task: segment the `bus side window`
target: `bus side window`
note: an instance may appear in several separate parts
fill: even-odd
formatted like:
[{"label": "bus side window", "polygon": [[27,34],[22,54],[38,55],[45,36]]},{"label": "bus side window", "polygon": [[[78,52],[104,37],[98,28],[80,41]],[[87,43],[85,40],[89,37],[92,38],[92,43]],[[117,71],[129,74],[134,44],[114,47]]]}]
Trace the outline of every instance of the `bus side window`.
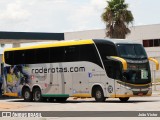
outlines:
[{"label": "bus side window", "polygon": [[102,60],[106,60],[106,56],[113,56],[118,55],[116,53],[116,49],[114,45],[106,44],[97,44],[97,47],[101,56]]},{"label": "bus side window", "polygon": [[64,57],[65,51],[64,47],[52,47],[54,48],[50,48],[50,63],[59,62],[64,62]]},{"label": "bus side window", "polygon": [[79,46],[69,46],[65,47],[65,60],[66,62],[79,61]]},{"label": "bus side window", "polygon": [[36,62],[35,49],[31,49],[33,50],[26,50],[25,53],[25,64],[35,64]]},{"label": "bus side window", "polygon": [[18,50],[14,52],[14,63],[15,65],[20,64],[25,64],[25,50],[19,50],[18,52]]},{"label": "bus side window", "polygon": [[50,61],[49,49],[47,48],[41,48],[39,49],[35,49],[36,63],[49,63]]},{"label": "bus side window", "polygon": [[79,55],[80,61],[87,61],[92,62],[100,66],[101,68],[102,66],[102,65],[99,57],[95,47],[94,45],[81,45],[80,48],[80,57]]},{"label": "bus side window", "polygon": [[4,53],[5,63],[12,65],[14,64],[14,51],[7,51]]}]

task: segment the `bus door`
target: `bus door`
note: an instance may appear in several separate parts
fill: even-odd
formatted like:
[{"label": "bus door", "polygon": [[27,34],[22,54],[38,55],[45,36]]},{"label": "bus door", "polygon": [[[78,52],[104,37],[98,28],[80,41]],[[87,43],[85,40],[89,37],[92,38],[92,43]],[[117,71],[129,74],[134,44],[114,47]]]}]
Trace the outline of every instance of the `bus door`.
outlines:
[{"label": "bus door", "polygon": [[105,64],[105,67],[108,78],[109,76],[109,80],[108,80],[106,85],[107,91],[108,98],[109,97],[116,97],[117,91],[118,93],[120,89],[118,85],[117,87],[117,80],[121,79],[121,70],[122,72],[121,68],[121,64],[117,61],[108,60]]},{"label": "bus door", "polygon": [[44,84],[45,88],[45,94],[58,94],[59,92],[59,88],[57,87],[59,87],[58,83],[57,76],[58,73],[57,73],[55,68],[58,67],[58,64],[55,64],[51,63],[49,67],[48,65],[48,68],[52,68],[49,73],[46,74],[46,78],[44,79],[46,79]]},{"label": "bus door", "polygon": [[79,96],[86,94],[89,94],[89,87],[88,89],[89,85],[88,75],[87,77],[86,73],[74,73],[72,74],[73,76],[73,96],[75,94],[79,94]]},{"label": "bus door", "polygon": [[67,64],[65,63],[60,63],[59,66],[59,72],[57,78],[58,76],[59,91],[60,94],[69,94],[69,96],[72,92],[72,75],[69,71],[70,66],[68,62]]},{"label": "bus door", "polygon": [[65,92],[64,81],[64,77],[63,68],[61,63],[51,63],[49,68],[51,68],[50,71],[50,73],[48,75],[51,77],[44,83],[46,84],[45,88],[46,86],[45,93],[48,94],[56,94],[54,95],[60,94],[64,94]]},{"label": "bus door", "polygon": [[[76,97],[81,96],[82,96],[82,97],[88,94],[89,94],[89,84],[88,73],[89,72],[85,71],[87,65],[86,64],[88,63],[84,62],[85,63],[81,62],[77,64],[78,63],[76,63],[73,68],[74,72],[72,72],[72,84],[73,88],[72,92],[73,96],[78,96]],[[84,67],[79,67],[82,66]]]}]

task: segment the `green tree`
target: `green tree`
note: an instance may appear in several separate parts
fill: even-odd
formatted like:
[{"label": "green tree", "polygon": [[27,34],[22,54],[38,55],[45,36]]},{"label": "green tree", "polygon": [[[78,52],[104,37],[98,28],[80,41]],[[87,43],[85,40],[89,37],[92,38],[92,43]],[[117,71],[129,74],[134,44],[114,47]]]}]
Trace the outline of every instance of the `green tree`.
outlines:
[{"label": "green tree", "polygon": [[129,24],[131,24],[134,20],[134,18],[131,11],[126,9],[128,9],[128,4],[125,3],[125,0],[109,0],[111,1],[107,1],[108,5],[105,9],[105,10],[101,17],[102,17],[102,19],[106,24],[106,36],[112,38],[116,38],[125,39],[126,35],[126,34],[130,33],[130,29],[128,28]]}]

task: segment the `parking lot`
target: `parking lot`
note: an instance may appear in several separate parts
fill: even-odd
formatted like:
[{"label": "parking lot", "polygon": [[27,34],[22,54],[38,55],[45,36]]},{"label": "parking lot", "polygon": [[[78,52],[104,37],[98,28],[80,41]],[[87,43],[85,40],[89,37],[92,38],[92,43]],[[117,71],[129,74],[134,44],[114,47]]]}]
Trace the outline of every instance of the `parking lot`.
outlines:
[{"label": "parking lot", "polygon": [[103,103],[97,103],[93,98],[87,99],[80,99],[74,100],[73,98],[69,98],[65,103],[47,102],[38,102],[40,103],[32,102],[24,102],[23,99],[1,99],[0,102],[0,111],[147,111],[145,110],[152,111],[159,111],[160,109],[160,94],[156,93],[158,94],[153,94],[153,96],[149,97],[138,97],[130,98],[129,101],[124,103],[120,102],[118,98],[112,99],[114,98],[105,99],[107,100]]}]

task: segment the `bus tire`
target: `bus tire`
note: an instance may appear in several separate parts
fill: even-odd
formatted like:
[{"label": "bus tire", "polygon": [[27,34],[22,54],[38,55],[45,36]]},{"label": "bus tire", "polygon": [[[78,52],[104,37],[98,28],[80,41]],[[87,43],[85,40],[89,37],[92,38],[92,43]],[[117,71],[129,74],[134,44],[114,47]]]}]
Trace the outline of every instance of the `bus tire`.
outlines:
[{"label": "bus tire", "polygon": [[35,102],[39,102],[43,101],[43,100],[40,88],[35,88],[33,91],[33,98]]},{"label": "bus tire", "polygon": [[69,98],[67,97],[58,97],[60,98],[56,98],[56,102],[67,102],[65,101]]},{"label": "bus tire", "polygon": [[103,91],[101,87],[96,87],[94,91],[94,95],[96,102],[104,102],[106,98],[105,99]]},{"label": "bus tire", "polygon": [[121,97],[119,98],[121,102],[127,102],[129,99],[129,97]]},{"label": "bus tire", "polygon": [[29,88],[25,88],[23,91],[23,97],[25,102],[31,102],[33,99],[32,93],[31,93]]}]

